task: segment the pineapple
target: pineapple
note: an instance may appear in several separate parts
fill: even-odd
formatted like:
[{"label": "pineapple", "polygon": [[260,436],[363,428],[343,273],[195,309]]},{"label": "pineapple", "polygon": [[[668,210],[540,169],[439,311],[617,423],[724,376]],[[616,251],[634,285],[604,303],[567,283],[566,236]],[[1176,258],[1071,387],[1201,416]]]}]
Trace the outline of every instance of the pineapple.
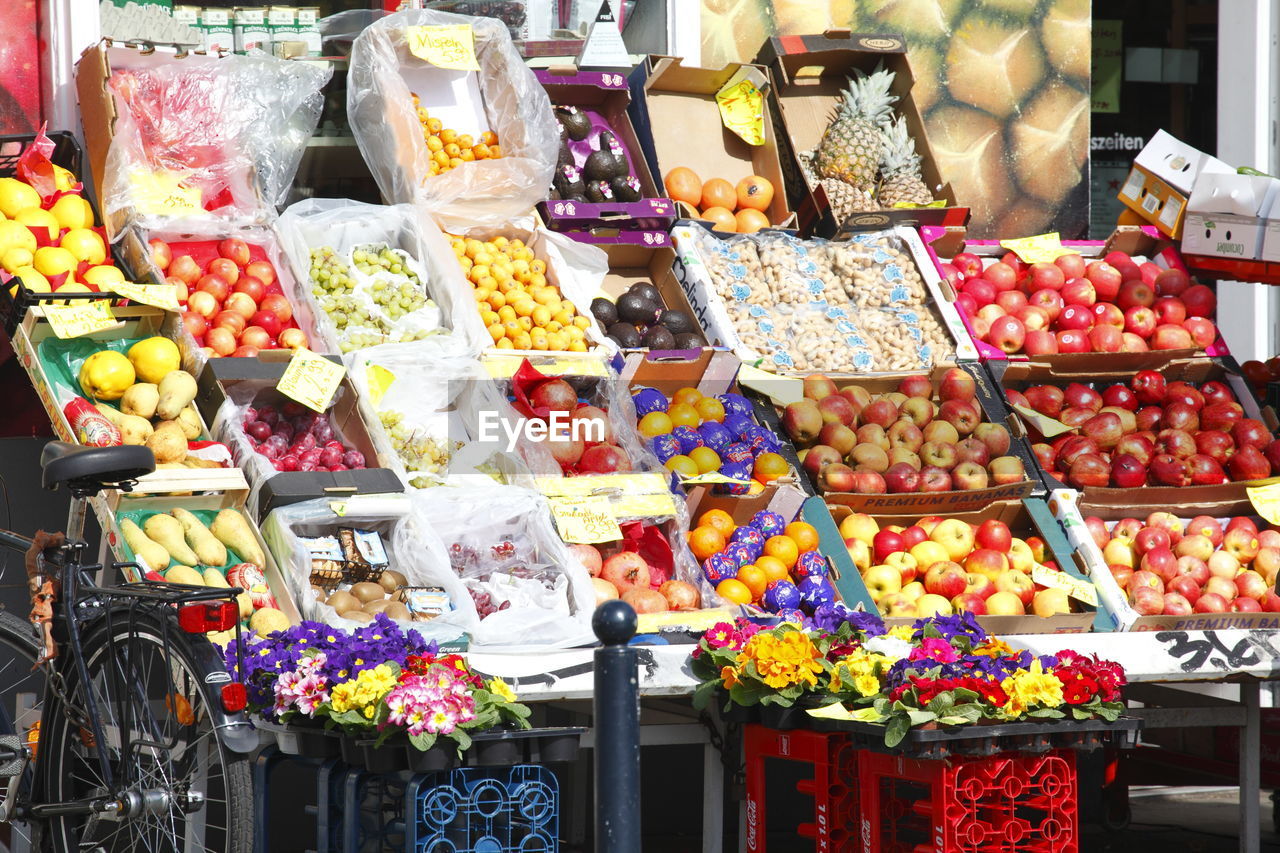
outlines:
[{"label": "pineapple", "polygon": [[880,205],[887,209],[901,203],[916,205],[927,205],[935,199],[923,181],[920,170],[921,157],[915,151],[915,144],[908,131],[904,117],[898,116],[890,124],[884,134],[884,151],[880,166],[882,181],[878,195]]},{"label": "pineapple", "polygon": [[882,129],[887,125],[892,114],[891,107],[898,97],[889,93],[895,75],[879,66],[870,76],[856,70],[832,119],[815,151],[814,167],[820,177],[841,180],[860,190],[869,192],[873,190],[883,151]]},{"label": "pineapple", "polygon": [[856,189],[851,185],[841,180],[832,178],[819,178],[815,172],[812,164],[814,153],[806,151],[797,155],[801,170],[811,186],[821,186],[824,190],[833,215],[837,223],[841,223],[854,213],[879,210],[879,206],[868,190]]}]

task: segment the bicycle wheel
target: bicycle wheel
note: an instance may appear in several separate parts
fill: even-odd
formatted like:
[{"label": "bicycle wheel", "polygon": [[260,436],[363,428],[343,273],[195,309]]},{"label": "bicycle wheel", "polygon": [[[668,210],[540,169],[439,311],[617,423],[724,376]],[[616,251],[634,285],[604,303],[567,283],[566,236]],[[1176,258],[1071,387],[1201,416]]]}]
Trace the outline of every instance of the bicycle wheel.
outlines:
[{"label": "bicycle wheel", "polygon": [[[36,669],[34,665],[40,651],[38,630],[31,624],[6,611],[0,611],[0,735],[15,735],[28,744],[33,744],[39,733],[39,725],[45,694],[45,669]],[[26,821],[11,818],[7,823],[0,823],[0,851],[40,850],[38,827]],[[33,772],[29,766],[21,777],[0,783],[0,800],[7,796],[12,788],[14,805],[24,804],[30,800]]]},{"label": "bicycle wheel", "polygon": [[44,788],[46,802],[66,802],[115,794],[121,789],[139,793],[151,803],[130,817],[78,816],[52,818],[48,830],[56,850],[101,850],[109,853],[203,851],[245,853],[251,849],[253,813],[252,782],[247,756],[229,751],[219,740],[209,710],[218,699],[205,680],[216,660],[206,638],[184,634],[172,619],[165,629],[155,616],[136,616],[131,626],[122,614],[109,625],[104,617],[83,634],[82,645],[90,684],[81,684],[74,665],[63,666],[70,706],[83,710],[87,694],[95,698],[116,791],[109,791],[99,764],[92,733],[64,713],[46,713],[47,736],[41,742],[49,751]]}]

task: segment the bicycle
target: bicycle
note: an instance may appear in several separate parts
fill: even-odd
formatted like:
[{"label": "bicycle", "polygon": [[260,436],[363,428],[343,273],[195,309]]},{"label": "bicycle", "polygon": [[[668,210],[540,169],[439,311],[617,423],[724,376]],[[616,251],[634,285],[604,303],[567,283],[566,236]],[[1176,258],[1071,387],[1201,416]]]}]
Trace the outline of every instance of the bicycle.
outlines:
[{"label": "bicycle", "polygon": [[[41,454],[43,487],[68,487],[72,497],[64,544],[35,552],[33,539],[0,529],[0,545],[34,558],[33,604],[43,589],[53,610],[47,627],[0,612],[0,848],[66,851],[211,851],[245,853],[252,845],[253,803],[249,756],[258,746],[258,735],[244,714],[245,689],[228,674],[221,652],[204,636],[209,631],[229,630],[239,625],[238,591],[147,581],[97,587],[90,577],[104,566],[84,563],[83,529],[88,498],[105,489],[130,490],[138,478],[156,469],[152,451],[141,446],[89,447],[50,441]],[[66,651],[38,664],[48,647]],[[138,566],[132,563],[110,563],[112,572]]]}]

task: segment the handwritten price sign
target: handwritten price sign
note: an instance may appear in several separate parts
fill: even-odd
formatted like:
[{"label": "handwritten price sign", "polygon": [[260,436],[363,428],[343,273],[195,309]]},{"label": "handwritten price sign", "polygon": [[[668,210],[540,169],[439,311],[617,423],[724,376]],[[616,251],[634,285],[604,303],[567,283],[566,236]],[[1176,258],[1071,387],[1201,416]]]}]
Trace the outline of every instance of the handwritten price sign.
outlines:
[{"label": "handwritten price sign", "polygon": [[109,285],[112,291],[135,302],[171,311],[179,310],[176,286],[171,284],[146,284],[126,282],[116,282]]},{"label": "handwritten price sign", "polygon": [[1095,588],[1092,583],[1076,578],[1064,572],[1051,569],[1044,566],[1037,565],[1032,568],[1031,577],[1034,582],[1046,587],[1063,589],[1069,596],[1092,606],[1096,607],[1098,602]]},{"label": "handwritten price sign", "polygon": [[456,70],[479,70],[475,49],[474,32],[468,24],[437,26],[411,26],[406,29],[406,38],[411,53],[424,61],[441,68]]},{"label": "handwritten price sign", "polygon": [[183,185],[181,176],[170,172],[136,171],[130,174],[131,194],[135,208],[142,213],[155,215],[204,214],[200,188]]},{"label": "handwritten price sign", "polygon": [[622,533],[613,512],[610,499],[604,496],[589,496],[574,498],[557,498],[550,501],[553,516],[562,539],[568,543],[587,544],[616,541],[622,538]]},{"label": "handwritten price sign", "polygon": [[114,327],[119,324],[106,300],[72,302],[66,306],[49,305],[44,307],[44,314],[56,336],[61,339],[67,339],[79,337]]},{"label": "handwritten price sign", "polygon": [[303,348],[298,348],[295,352],[277,386],[277,390],[286,396],[318,412],[326,412],[345,373],[343,366]]},{"label": "handwritten price sign", "polygon": [[1052,262],[1058,257],[1070,254],[1080,254],[1077,250],[1062,246],[1059,233],[1054,232],[1045,234],[1022,238],[1003,240],[999,244],[1016,255],[1024,262],[1029,263]]}]

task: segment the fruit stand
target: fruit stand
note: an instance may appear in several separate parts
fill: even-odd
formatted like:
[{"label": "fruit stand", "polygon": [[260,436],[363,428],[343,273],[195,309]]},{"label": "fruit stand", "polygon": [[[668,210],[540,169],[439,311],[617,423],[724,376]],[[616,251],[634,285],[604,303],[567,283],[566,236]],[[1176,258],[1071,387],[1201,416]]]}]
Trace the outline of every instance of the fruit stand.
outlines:
[{"label": "fruit stand", "polygon": [[[481,783],[545,796],[547,814],[506,834],[503,849],[551,849],[585,840],[586,812],[558,792],[585,779],[577,748],[595,749],[592,615],[616,598],[636,613],[642,746],[702,745],[702,850],[725,850],[724,811],[741,808],[739,849],[765,850],[766,757],[812,764],[816,820],[794,830],[833,849],[904,849],[937,833],[1021,833],[1030,849],[1079,849],[1077,754],[1098,750],[1123,763],[1160,728],[1237,727],[1243,850],[1257,849],[1261,684],[1280,673],[1280,427],[1270,365],[1237,363],[1216,324],[1216,284],[1155,224],[1119,225],[1107,241],[975,238],[965,197],[941,178],[900,36],[772,38],[752,63],[707,69],[652,55],[627,74],[529,67],[496,20],[410,9],[371,23],[337,62],[147,51],[105,42],[86,51],[77,72],[88,158],[71,137],[30,136],[0,184],[0,320],[59,440],[91,446],[147,445],[159,464],[134,490],[93,499],[107,552],[126,565],[126,579],[239,588],[239,626],[208,635],[248,688],[248,711],[263,732],[258,797],[268,804],[273,768],[294,762],[315,777],[322,833],[355,835],[356,790],[384,803],[470,796]],[[346,68],[346,108],[356,147],[386,204],[312,197],[286,205],[302,151],[319,121],[332,66]],[[955,816],[943,805],[968,769],[992,776],[983,804],[1027,779],[1053,779],[1068,807],[1040,821]],[[399,849],[479,849],[498,830],[474,814],[447,829],[398,815]],[[1179,687],[1201,682],[1239,683],[1239,701],[1228,708]],[[902,838],[857,821],[911,810]],[[731,802],[725,778],[742,769],[747,794]],[[252,87],[276,87],[270,104],[244,97]]]}]

